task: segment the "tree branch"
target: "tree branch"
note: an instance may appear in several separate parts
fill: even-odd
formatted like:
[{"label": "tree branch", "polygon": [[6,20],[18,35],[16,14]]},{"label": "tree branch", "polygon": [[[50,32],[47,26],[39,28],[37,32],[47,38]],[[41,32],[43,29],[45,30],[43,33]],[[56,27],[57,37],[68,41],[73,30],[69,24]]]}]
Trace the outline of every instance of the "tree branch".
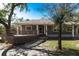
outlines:
[{"label": "tree branch", "polygon": [[8,23],[9,29],[11,26],[11,20],[15,7],[20,5],[24,3],[12,3],[10,15],[8,17]]},{"label": "tree branch", "polygon": [[14,7],[24,4],[22,3],[14,3]]},{"label": "tree branch", "polygon": [[8,17],[8,25],[10,29],[11,26],[11,20],[13,13],[15,7],[14,2],[11,7],[11,11],[9,16]]}]

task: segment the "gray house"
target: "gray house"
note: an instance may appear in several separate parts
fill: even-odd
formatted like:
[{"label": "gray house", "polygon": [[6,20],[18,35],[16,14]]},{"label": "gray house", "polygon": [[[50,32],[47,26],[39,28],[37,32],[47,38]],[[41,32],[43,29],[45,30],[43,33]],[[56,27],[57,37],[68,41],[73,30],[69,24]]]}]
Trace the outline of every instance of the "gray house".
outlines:
[{"label": "gray house", "polygon": [[[17,31],[17,33],[15,34],[20,35],[44,35],[48,36],[49,35],[53,35],[58,34],[58,29],[59,31],[58,25],[56,25],[53,21],[49,20],[28,20],[30,21],[25,21],[16,23]],[[64,28],[62,29],[62,31],[63,29],[62,34],[67,35],[73,35],[71,36],[78,35],[79,33],[79,23],[67,22],[65,22],[62,27]]]}]

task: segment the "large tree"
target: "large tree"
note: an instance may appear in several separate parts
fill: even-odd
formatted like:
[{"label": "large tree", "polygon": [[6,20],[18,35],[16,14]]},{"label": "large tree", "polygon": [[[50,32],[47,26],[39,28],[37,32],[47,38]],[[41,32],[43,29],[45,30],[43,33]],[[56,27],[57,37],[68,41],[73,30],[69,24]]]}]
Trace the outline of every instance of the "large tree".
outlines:
[{"label": "large tree", "polygon": [[[2,10],[0,10],[0,23],[3,24],[6,30],[7,35],[10,35],[11,23],[12,18],[14,14],[14,11],[16,8],[20,8],[21,12],[24,8],[25,7],[26,9],[26,4],[22,3],[8,3],[6,6],[4,3],[5,8]],[[7,15],[8,18],[6,18]]]},{"label": "large tree", "polygon": [[43,8],[43,11],[44,9],[46,13],[47,11],[46,16],[44,12],[45,18],[47,16],[48,17],[55,22],[55,24],[59,26],[59,34],[58,45],[58,49],[61,50],[62,50],[61,36],[62,34],[62,26],[64,22],[69,21],[73,21],[74,19],[73,20],[74,14],[76,10],[79,6],[78,4],[74,4],[64,3],[60,3],[58,4],[45,4]]}]

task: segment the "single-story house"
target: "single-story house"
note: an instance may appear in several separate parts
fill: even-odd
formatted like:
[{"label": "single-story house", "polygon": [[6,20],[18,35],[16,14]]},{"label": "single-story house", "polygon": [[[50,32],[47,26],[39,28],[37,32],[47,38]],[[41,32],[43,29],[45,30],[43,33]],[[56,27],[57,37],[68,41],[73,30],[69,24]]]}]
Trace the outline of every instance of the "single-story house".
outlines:
[{"label": "single-story house", "polygon": [[[58,28],[59,30],[58,25],[56,25],[53,21],[49,20],[30,20],[28,21],[24,21],[16,23],[17,31],[17,33],[15,34],[20,35],[44,35],[48,36],[49,35],[58,34]],[[73,35],[71,36],[78,35],[79,33],[79,23],[69,22],[65,22],[65,24],[64,22],[62,26],[63,30],[62,28],[62,34],[68,34],[66,35],[70,34]]]}]

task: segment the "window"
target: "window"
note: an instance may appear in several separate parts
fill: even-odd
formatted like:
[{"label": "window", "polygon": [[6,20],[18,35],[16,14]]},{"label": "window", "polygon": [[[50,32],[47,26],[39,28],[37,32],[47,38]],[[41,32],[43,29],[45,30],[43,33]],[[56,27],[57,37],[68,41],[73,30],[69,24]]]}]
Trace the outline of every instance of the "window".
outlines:
[{"label": "window", "polygon": [[58,26],[54,26],[56,27],[53,27],[53,30],[54,32],[58,32],[59,30]]},{"label": "window", "polygon": [[32,30],[32,26],[25,26],[25,30],[29,31]]},{"label": "window", "polygon": [[52,30],[55,32],[58,32],[58,29],[56,28]]},{"label": "window", "polygon": [[72,32],[72,26],[70,25],[64,25],[63,27],[63,31],[66,32]]},{"label": "window", "polygon": [[65,30],[68,32],[72,32],[72,27],[69,27]]}]

